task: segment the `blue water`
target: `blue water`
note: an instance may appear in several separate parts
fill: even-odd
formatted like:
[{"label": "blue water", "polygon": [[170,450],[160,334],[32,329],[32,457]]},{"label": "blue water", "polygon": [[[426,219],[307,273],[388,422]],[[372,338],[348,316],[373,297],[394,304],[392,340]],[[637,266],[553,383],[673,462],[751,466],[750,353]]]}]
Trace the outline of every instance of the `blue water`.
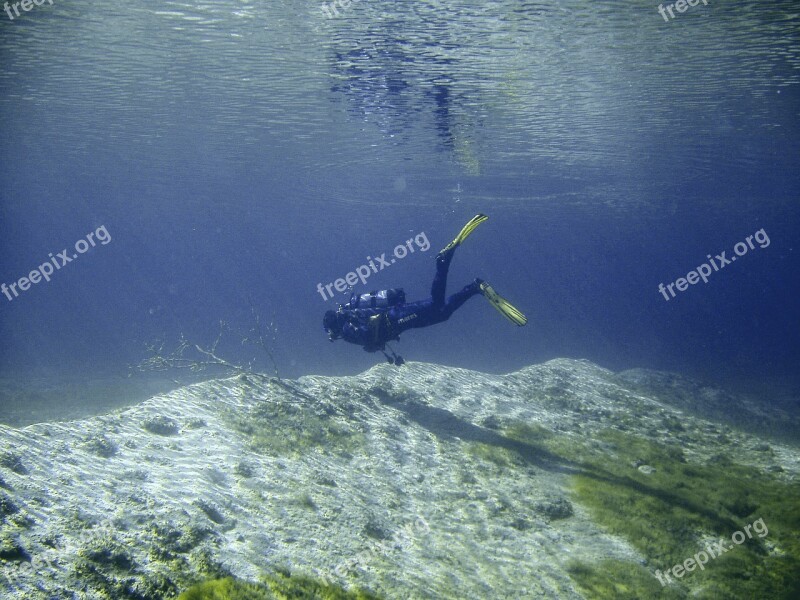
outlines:
[{"label": "blue water", "polygon": [[[161,339],[168,350],[184,339],[209,348],[224,320],[231,329],[217,346],[224,358],[273,372],[263,352],[239,342],[252,325],[251,303],[262,317],[281,376],[358,373],[384,358],[340,341],[330,344],[321,327],[322,314],[348,295],[325,301],[316,290],[423,232],[431,244],[428,252],[416,251],[369,278],[357,291],[403,286],[410,301],[428,295],[436,254],[477,211],[491,216],[457,252],[449,280],[453,291],[480,275],[527,314],[530,324],[520,330],[501,319],[482,298],[474,298],[445,324],[406,333],[394,349],[408,359],[501,373],[557,357],[583,357],[613,370],[637,367],[670,370],[732,389],[750,390],[765,400],[799,393],[798,249],[800,245],[798,142],[800,11],[794,1],[701,3],[665,23],[654,2],[360,1],[328,19],[317,2],[94,2],[54,0],[11,20],[0,12],[0,281],[8,286],[102,226],[110,237],[10,300],[0,294],[0,376],[15,381],[88,381],[110,377],[135,383],[147,375],[129,369],[148,357],[147,345]],[[708,260],[763,229],[769,241],[667,301],[658,291]]]}]

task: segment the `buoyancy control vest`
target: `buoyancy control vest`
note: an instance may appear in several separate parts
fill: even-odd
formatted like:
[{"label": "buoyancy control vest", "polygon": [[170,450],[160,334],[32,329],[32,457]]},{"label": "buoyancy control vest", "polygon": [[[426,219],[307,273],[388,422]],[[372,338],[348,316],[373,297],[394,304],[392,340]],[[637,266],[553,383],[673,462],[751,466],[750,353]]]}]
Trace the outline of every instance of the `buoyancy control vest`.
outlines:
[{"label": "buoyancy control vest", "polygon": [[403,288],[390,289],[378,291],[374,291],[360,295],[352,294],[349,302],[343,307],[349,309],[355,309],[386,308],[405,303],[405,294]]}]

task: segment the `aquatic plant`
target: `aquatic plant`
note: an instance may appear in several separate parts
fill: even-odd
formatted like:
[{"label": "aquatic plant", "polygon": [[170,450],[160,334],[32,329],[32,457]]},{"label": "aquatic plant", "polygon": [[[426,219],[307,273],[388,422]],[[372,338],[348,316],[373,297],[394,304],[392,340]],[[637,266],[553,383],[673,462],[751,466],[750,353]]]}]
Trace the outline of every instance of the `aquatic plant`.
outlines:
[{"label": "aquatic plant", "polygon": [[266,587],[257,584],[242,582],[230,578],[208,581],[194,586],[179,595],[178,600],[271,600],[272,596]]},{"label": "aquatic plant", "polygon": [[164,561],[173,559],[178,555],[188,553],[201,544],[205,539],[214,535],[213,531],[209,526],[188,522],[156,522],[151,525],[150,532],[153,538],[150,554],[150,559]]},{"label": "aquatic plant", "polygon": [[140,362],[136,368],[141,371],[161,371],[185,369],[194,373],[202,372],[208,369],[219,369],[232,375],[247,376],[245,375],[260,376],[254,369],[255,357],[246,365],[238,364],[223,358],[218,348],[226,333],[239,338],[240,345],[252,345],[265,353],[273,367],[274,377],[280,380],[276,358],[277,331],[274,313],[268,326],[264,323],[260,314],[253,303],[248,299],[253,323],[248,331],[235,331],[225,322],[220,319],[217,337],[211,346],[204,347],[190,341],[181,334],[177,347],[171,352],[165,352],[164,344],[160,342],[148,343],[148,350],[152,356]]},{"label": "aquatic plant", "polygon": [[298,496],[297,501],[298,505],[309,510],[316,511],[318,507],[312,496],[307,492],[303,492]]},{"label": "aquatic plant", "polygon": [[196,429],[203,428],[207,426],[207,422],[203,418],[197,417],[191,417],[185,420],[185,428],[191,430]]},{"label": "aquatic plant", "polygon": [[111,568],[125,570],[130,570],[134,564],[133,560],[124,545],[118,542],[110,536],[106,535],[92,540],[90,544],[80,550],[78,555],[85,558],[94,563],[107,566]]},{"label": "aquatic plant", "polygon": [[28,553],[24,548],[16,537],[7,531],[0,534],[0,560],[11,562],[16,562],[29,561],[30,557]]},{"label": "aquatic plant", "polygon": [[103,434],[99,434],[87,438],[83,446],[87,451],[103,458],[109,458],[117,452],[118,448],[116,444]]},{"label": "aquatic plant", "polygon": [[217,579],[198,584],[187,590],[179,596],[177,600],[287,600],[300,598],[322,600],[380,600],[378,596],[361,590],[347,591],[339,587],[309,578],[280,573],[265,577],[258,583],[243,582],[232,578]]},{"label": "aquatic plant", "polygon": [[380,515],[372,512],[368,516],[367,521],[363,528],[363,534],[368,537],[379,541],[392,539],[393,535],[391,524]]},{"label": "aquatic plant", "polygon": [[549,521],[565,519],[573,516],[574,512],[572,504],[565,498],[554,498],[541,502],[537,502],[534,506],[535,510]]},{"label": "aquatic plant", "polygon": [[0,493],[0,520],[4,522],[7,516],[17,513],[19,509],[16,505],[8,495],[4,493]]},{"label": "aquatic plant", "polygon": [[466,448],[467,453],[479,459],[490,462],[499,467],[509,467],[519,460],[511,450],[491,444],[476,442],[468,442]]},{"label": "aquatic plant", "polygon": [[[753,537],[689,576],[663,589],[651,572],[638,564],[610,560],[596,566],[572,562],[569,571],[580,587],[592,598],[683,597],[687,592],[702,593],[703,597],[792,599],[800,596],[800,535],[800,483],[781,481],[777,476],[738,464],[725,455],[714,456],[705,464],[689,463],[680,447],[661,444],[633,435],[614,430],[603,431],[592,440],[574,440],[542,435],[517,422],[504,431],[507,437],[552,453],[577,466],[577,474],[573,475],[573,500],[588,507],[596,521],[612,533],[624,537],[645,556],[651,569],[665,570],[692,557],[712,539],[728,538],[746,524],[762,518],[768,526],[768,539]],[[653,468],[640,471],[642,464]]]},{"label": "aquatic plant", "polygon": [[222,511],[217,505],[203,498],[199,498],[192,503],[199,508],[211,521],[217,524],[225,524],[227,520]]},{"label": "aquatic plant", "polygon": [[583,592],[590,599],[637,600],[656,598],[663,600],[677,600],[686,598],[685,591],[669,587],[663,589],[658,581],[643,567],[622,561],[612,560],[605,560],[595,564],[589,564],[577,561],[570,562],[567,567],[567,571]]},{"label": "aquatic plant", "polygon": [[144,419],[142,425],[145,430],[158,435],[167,436],[177,435],[179,431],[179,425],[172,419],[163,415],[154,415]]},{"label": "aquatic plant", "polygon": [[311,406],[299,406],[282,398],[277,401],[261,402],[244,415],[241,411],[227,413],[226,418],[236,430],[246,437],[250,449],[263,454],[300,456],[313,447],[322,447],[326,452],[351,453],[364,445],[364,436],[350,424],[339,423],[326,413],[317,414]]},{"label": "aquatic plant", "polygon": [[28,475],[28,470],[23,463],[21,457],[17,454],[13,452],[4,452],[0,457],[0,466],[4,467],[20,475]]},{"label": "aquatic plant", "polygon": [[249,462],[245,461],[239,461],[233,470],[234,474],[244,478],[252,478],[255,474],[255,466]]}]

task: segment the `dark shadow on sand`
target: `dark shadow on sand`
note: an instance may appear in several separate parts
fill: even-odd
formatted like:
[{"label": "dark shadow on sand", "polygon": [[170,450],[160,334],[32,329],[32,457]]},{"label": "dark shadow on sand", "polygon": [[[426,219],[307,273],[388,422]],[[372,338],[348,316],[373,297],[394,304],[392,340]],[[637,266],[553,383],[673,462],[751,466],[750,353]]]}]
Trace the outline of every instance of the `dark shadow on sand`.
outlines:
[{"label": "dark shadow on sand", "polygon": [[683,497],[665,490],[646,485],[630,477],[617,475],[592,464],[573,461],[560,456],[536,445],[508,438],[490,429],[472,424],[446,410],[421,403],[416,398],[398,398],[383,390],[374,388],[369,392],[378,398],[380,402],[402,412],[411,420],[440,438],[450,440],[456,438],[463,441],[484,443],[514,451],[527,464],[549,471],[572,475],[579,475],[618,486],[623,486],[640,494],[647,495],[663,502],[703,516],[713,523],[719,533],[724,534],[738,529],[740,525],[733,520],[723,517],[706,507],[689,502]]}]

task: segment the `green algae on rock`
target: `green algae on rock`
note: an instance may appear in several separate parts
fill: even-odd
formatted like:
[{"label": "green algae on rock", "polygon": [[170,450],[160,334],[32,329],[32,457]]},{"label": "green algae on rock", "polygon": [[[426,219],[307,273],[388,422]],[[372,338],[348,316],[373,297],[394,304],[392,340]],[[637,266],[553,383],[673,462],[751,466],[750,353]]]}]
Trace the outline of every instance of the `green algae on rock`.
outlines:
[{"label": "green algae on rock", "polygon": [[350,424],[333,418],[329,412],[313,410],[311,406],[265,401],[253,406],[245,413],[238,412],[229,414],[228,418],[233,427],[247,438],[249,446],[256,452],[272,455],[300,455],[315,446],[328,452],[341,453],[352,453],[362,446],[363,437],[359,431]]},{"label": "green algae on rock", "polygon": [[228,578],[207,581],[194,586],[180,595],[177,600],[286,600],[302,598],[324,600],[381,600],[378,596],[360,590],[350,591],[309,578],[278,574],[262,578],[259,583],[250,583]]},{"label": "green algae on rock", "polygon": [[[599,523],[615,534],[625,537],[647,557],[649,569],[663,571],[692,557],[712,540],[727,538],[752,521],[764,518],[769,528],[769,540],[751,536],[731,554],[722,555],[702,570],[696,571],[663,591],[665,597],[681,597],[680,593],[709,594],[729,598],[800,598],[800,537],[800,482],[782,480],[775,476],[734,462],[726,455],[711,456],[705,463],[689,462],[680,447],[662,444],[611,429],[598,432],[593,441],[606,444],[606,452],[591,443],[554,441],[546,436],[543,446],[580,465],[573,476],[574,500],[588,507]],[[582,588],[593,598],[652,597],[653,582],[643,575],[649,572],[636,564],[605,560],[601,565],[571,564],[570,572]],[[519,424],[509,429],[508,434],[523,443],[541,444],[542,436],[532,434]],[[636,467],[645,463],[655,467],[646,473]]]}]

